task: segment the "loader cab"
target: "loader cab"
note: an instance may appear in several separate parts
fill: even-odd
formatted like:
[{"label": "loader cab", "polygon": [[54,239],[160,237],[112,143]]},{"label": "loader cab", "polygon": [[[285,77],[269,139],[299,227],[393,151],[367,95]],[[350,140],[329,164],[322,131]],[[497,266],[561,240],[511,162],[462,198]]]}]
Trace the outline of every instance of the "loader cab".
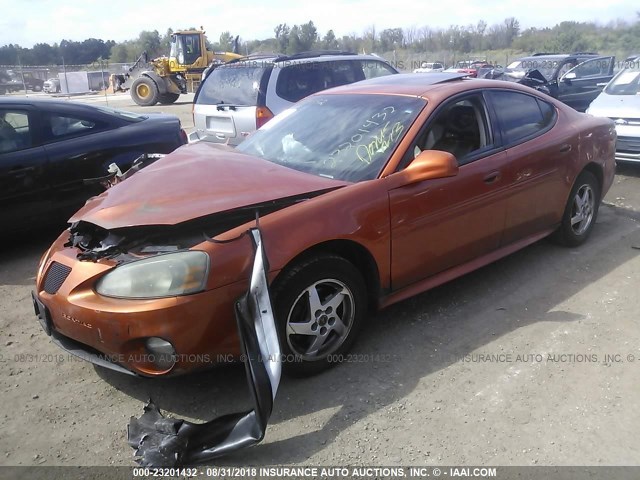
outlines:
[{"label": "loader cab", "polygon": [[203,55],[203,32],[182,32],[174,33],[171,38],[170,57],[170,65],[171,71],[183,71],[197,62]]}]

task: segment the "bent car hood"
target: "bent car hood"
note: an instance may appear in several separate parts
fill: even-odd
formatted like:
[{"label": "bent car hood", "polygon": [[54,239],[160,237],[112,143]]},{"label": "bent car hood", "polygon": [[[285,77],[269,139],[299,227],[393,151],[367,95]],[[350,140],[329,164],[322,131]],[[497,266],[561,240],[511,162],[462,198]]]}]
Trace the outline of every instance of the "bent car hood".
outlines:
[{"label": "bent car hood", "polygon": [[92,223],[108,230],[133,226],[162,225],[172,225],[200,217],[288,197],[344,186],[347,182],[325,178],[293,170],[258,158],[200,142],[182,147],[96,197],[91,198],[68,222],[84,221]]}]

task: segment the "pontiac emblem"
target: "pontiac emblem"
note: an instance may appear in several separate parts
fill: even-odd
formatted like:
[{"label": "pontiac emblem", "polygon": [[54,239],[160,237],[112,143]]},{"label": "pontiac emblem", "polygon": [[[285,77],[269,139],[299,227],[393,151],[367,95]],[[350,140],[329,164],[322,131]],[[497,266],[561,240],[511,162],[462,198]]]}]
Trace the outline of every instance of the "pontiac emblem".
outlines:
[{"label": "pontiac emblem", "polygon": [[65,313],[62,313],[63,318],[67,320],[80,325],[86,328],[92,329],[92,325],[86,322],[85,322]]}]

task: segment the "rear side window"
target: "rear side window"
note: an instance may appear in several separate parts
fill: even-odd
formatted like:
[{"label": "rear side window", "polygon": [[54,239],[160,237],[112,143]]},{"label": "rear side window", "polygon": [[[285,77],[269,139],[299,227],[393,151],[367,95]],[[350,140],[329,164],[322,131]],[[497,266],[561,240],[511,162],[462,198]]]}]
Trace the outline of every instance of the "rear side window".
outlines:
[{"label": "rear side window", "polygon": [[46,118],[50,131],[52,140],[58,140],[66,138],[80,136],[90,134],[105,127],[104,123],[82,118],[50,113]]},{"label": "rear side window", "polygon": [[268,71],[267,67],[259,66],[257,67],[240,62],[236,64],[229,64],[215,69],[205,80],[198,94],[196,104],[214,105],[221,104],[244,106],[257,106],[261,86],[263,83],[263,77]]},{"label": "rear side window", "polygon": [[[376,61],[367,60],[359,62],[364,72],[365,79],[375,78],[388,75],[397,73],[391,66],[386,63],[381,61]],[[441,68],[441,64],[433,64],[433,68]]]},{"label": "rear side window", "polygon": [[278,77],[276,92],[279,97],[291,102],[296,102],[312,94],[326,89],[356,82],[365,79],[364,62],[348,60],[301,63],[284,67]]},{"label": "rear side window", "polygon": [[543,132],[552,124],[555,118],[555,108],[551,105],[532,96],[516,92],[494,91],[489,94],[501,126],[504,144],[512,144],[529,137]]}]

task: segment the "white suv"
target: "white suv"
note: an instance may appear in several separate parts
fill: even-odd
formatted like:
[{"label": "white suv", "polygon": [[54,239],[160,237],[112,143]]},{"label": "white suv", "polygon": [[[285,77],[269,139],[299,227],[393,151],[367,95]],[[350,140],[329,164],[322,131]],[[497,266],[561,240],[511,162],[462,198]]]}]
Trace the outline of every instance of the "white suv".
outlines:
[{"label": "white suv", "polygon": [[398,73],[387,61],[373,55],[333,52],[308,52],[289,56],[263,55],[253,55],[229,62],[209,71],[196,94],[193,107],[195,130],[190,136],[191,142],[200,140],[238,145],[251,133],[260,127],[275,115],[285,110],[304,97],[322,90],[371,78]]}]

